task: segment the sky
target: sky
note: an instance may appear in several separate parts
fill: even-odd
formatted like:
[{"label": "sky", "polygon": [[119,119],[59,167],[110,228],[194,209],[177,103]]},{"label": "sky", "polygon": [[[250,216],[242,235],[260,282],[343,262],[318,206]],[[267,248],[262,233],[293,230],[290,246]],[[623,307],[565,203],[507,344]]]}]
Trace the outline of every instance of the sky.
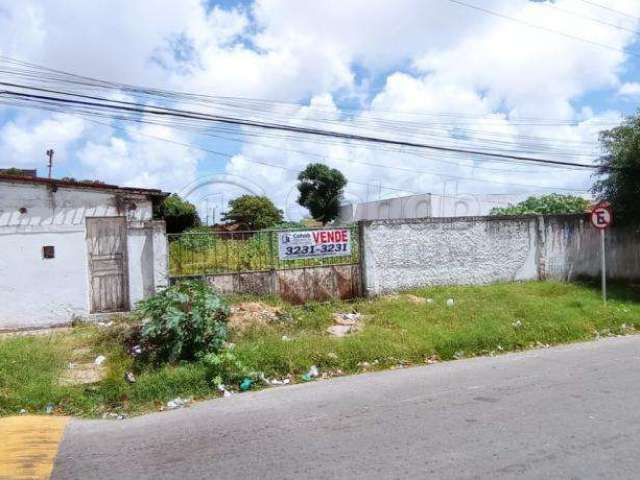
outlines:
[{"label": "sky", "polygon": [[[617,125],[624,116],[636,112],[640,99],[640,3],[636,0],[463,0],[271,0],[237,1],[113,0],[105,2],[30,0],[0,0],[0,55],[77,74],[148,87],[222,97],[261,99],[262,115],[296,124],[331,125],[337,129],[440,144],[490,145],[533,156],[591,163],[598,158],[598,131]],[[296,204],[295,176],[307,163],[319,161],[341,170],[350,181],[344,199],[354,202],[427,192],[443,196],[496,193],[496,198],[511,199],[548,191],[585,193],[594,179],[585,171],[516,166],[475,156],[411,149],[390,148],[237,129],[214,137],[168,126],[93,121],[75,116],[0,105],[0,167],[37,168],[44,175],[47,149],[55,149],[54,176],[100,180],[121,185],[159,188],[187,196],[206,215],[218,219],[230,198],[245,193],[269,195],[292,221],[305,213]]]}]

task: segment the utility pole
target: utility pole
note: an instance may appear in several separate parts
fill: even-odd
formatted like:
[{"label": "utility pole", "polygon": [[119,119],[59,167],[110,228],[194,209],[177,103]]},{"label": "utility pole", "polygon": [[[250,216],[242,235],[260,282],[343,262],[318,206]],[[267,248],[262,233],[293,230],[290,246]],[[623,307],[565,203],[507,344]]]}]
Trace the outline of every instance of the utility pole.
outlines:
[{"label": "utility pole", "polygon": [[48,178],[51,179],[52,177],[52,172],[53,160],[54,150],[49,148],[46,152],[46,156],[47,155],[49,159],[48,166]]}]

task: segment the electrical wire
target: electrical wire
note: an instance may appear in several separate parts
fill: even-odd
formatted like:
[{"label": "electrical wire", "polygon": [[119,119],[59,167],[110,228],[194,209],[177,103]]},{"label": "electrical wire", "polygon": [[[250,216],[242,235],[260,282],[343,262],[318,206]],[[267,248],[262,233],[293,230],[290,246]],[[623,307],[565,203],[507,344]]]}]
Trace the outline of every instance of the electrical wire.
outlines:
[{"label": "electrical wire", "polygon": [[460,0],[446,0],[453,3],[461,6],[479,11],[489,15],[497,17],[524,25],[531,28],[562,36],[573,40],[582,42],[602,48],[626,54],[640,58],[640,54],[632,52],[610,45],[598,42],[574,35],[562,31],[531,23],[527,21],[475,5],[464,2]]}]

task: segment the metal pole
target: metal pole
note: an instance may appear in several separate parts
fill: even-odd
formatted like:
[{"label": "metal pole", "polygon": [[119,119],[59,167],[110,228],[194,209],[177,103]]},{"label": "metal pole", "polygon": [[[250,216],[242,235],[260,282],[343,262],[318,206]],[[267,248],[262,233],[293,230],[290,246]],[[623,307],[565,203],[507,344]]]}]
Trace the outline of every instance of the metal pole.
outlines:
[{"label": "metal pole", "polygon": [[605,230],[604,228],[600,230],[601,232],[601,262],[602,292],[603,300],[605,304],[607,303],[606,270],[606,261],[605,238]]}]

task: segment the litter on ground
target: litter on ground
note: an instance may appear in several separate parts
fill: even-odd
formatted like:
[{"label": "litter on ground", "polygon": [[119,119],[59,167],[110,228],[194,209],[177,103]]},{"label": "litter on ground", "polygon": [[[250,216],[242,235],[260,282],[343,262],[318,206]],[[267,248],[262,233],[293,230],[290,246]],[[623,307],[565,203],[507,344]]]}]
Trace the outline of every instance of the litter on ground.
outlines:
[{"label": "litter on ground", "polygon": [[247,391],[251,389],[254,383],[254,380],[248,377],[246,377],[240,382],[239,387],[240,391]]},{"label": "litter on ground", "polygon": [[167,408],[171,410],[174,409],[182,408],[188,405],[188,403],[192,400],[190,399],[183,399],[180,397],[176,397],[175,399],[171,400],[166,404]]},{"label": "litter on ground", "polygon": [[222,394],[224,398],[230,397],[232,394],[231,392],[226,389],[224,385],[221,384],[217,386],[218,391]]},{"label": "litter on ground", "polygon": [[317,366],[313,365],[314,366],[311,366],[307,373],[305,373],[302,377],[303,381],[307,382],[312,380],[314,378],[318,377],[320,374],[319,370]]},{"label": "litter on ground", "polygon": [[360,313],[342,313],[338,312],[333,314],[334,325],[327,328],[327,332],[331,335],[337,337],[343,337],[351,333],[358,331],[361,327],[361,323],[362,317]]}]

